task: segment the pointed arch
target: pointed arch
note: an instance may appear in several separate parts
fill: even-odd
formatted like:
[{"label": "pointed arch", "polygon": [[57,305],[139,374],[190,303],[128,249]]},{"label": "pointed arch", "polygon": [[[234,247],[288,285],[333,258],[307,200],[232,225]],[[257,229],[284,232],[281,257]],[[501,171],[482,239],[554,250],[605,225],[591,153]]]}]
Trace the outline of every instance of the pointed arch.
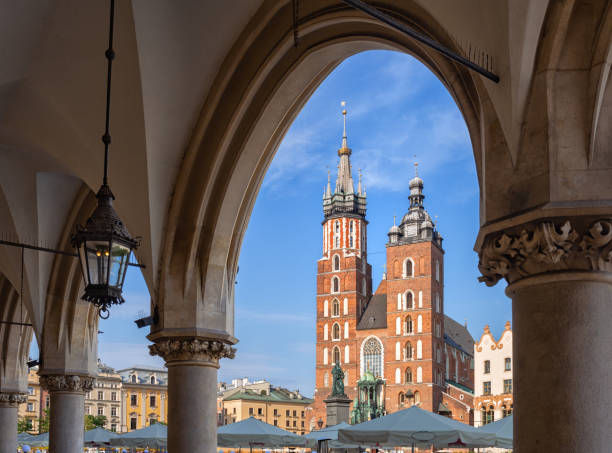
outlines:
[{"label": "pointed arch", "polygon": [[331,291],[332,293],[336,293],[340,292],[340,281],[339,277],[335,276],[331,278]]},{"label": "pointed arch", "polygon": [[402,278],[410,278],[414,276],[414,260],[410,257],[409,257],[404,260],[403,265],[402,274]]},{"label": "pointed arch", "polygon": [[341,328],[339,324],[337,322],[333,324],[332,329],[332,340],[335,341],[339,341],[341,338]]},{"label": "pointed arch", "polygon": [[332,307],[331,316],[334,317],[339,317],[340,315],[340,303],[338,299],[334,298],[332,302]]},{"label": "pointed arch", "polygon": [[412,370],[409,366],[405,371],[405,383],[408,384],[413,383]]},{"label": "pointed arch", "polygon": [[341,357],[340,347],[336,346],[333,348],[332,357],[332,364],[339,364],[342,362]]}]

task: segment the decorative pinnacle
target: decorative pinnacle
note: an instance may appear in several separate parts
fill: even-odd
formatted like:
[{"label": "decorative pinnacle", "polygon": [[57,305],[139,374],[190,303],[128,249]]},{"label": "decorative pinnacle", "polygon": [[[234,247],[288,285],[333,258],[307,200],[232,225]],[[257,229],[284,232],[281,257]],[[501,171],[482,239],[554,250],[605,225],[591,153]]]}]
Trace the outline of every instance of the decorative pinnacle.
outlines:
[{"label": "decorative pinnacle", "polygon": [[394,213],[393,218],[393,226],[396,226],[396,216]]},{"label": "decorative pinnacle", "polygon": [[[342,112],[343,118],[343,128],[342,145],[340,151],[339,149],[339,154],[344,154],[348,152],[350,155],[350,151],[347,144],[346,123],[347,119],[347,110],[343,108]],[[341,106],[344,107],[346,106],[346,101],[341,101]]]}]

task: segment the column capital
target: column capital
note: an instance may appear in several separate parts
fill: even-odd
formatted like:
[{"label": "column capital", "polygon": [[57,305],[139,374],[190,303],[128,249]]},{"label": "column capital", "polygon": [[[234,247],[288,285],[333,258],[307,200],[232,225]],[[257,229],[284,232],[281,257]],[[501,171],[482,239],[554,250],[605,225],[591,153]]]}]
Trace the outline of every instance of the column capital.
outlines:
[{"label": "column capital", "polygon": [[494,285],[503,277],[511,284],[521,279],[547,273],[575,271],[612,272],[612,217],[594,219],[584,216],[580,217],[553,218],[530,222],[490,234],[485,239],[479,251],[479,269],[482,274],[478,281],[485,282],[489,287]]},{"label": "column capital", "polygon": [[0,392],[0,407],[17,407],[21,404],[27,402],[27,395],[22,393],[10,393]]},{"label": "column capital", "polygon": [[166,361],[166,365],[170,366],[187,362],[191,362],[192,365],[212,366],[218,368],[220,359],[225,357],[228,358],[234,358],[236,350],[228,343],[214,339],[209,339],[197,337],[171,337],[155,339],[155,344],[149,346],[150,354],[160,356]]},{"label": "column capital", "polygon": [[41,386],[51,392],[82,393],[92,390],[95,380],[93,376],[77,375],[51,374],[40,375],[40,382]]}]

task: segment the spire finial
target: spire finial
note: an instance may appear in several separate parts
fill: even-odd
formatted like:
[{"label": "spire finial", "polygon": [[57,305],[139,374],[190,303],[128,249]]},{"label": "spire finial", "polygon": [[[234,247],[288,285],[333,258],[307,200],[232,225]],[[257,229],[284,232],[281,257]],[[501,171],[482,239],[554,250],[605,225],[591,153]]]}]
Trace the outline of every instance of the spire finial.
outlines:
[{"label": "spire finial", "polygon": [[415,171],[415,177],[418,177],[418,162],[415,161],[414,163]]},{"label": "spire finial", "polygon": [[343,108],[342,112],[343,118],[343,129],[342,144],[341,149],[344,150],[348,149],[347,140],[346,126],[347,116],[347,111],[344,107],[346,106],[346,101],[341,101],[341,105]]},{"label": "spire finial", "polygon": [[396,226],[396,216],[394,213],[393,218],[393,226]]}]

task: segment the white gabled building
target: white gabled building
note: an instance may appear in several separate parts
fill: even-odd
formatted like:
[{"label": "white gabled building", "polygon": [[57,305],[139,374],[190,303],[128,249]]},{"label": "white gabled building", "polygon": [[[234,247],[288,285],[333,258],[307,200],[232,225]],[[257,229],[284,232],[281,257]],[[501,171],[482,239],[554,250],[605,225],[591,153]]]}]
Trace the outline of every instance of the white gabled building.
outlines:
[{"label": "white gabled building", "polygon": [[508,321],[500,338],[496,340],[491,333],[489,326],[485,326],[484,331],[479,341],[474,344],[475,376],[474,421],[474,425],[478,427],[502,418],[513,413],[513,370],[512,347],[512,332],[510,320]]}]

